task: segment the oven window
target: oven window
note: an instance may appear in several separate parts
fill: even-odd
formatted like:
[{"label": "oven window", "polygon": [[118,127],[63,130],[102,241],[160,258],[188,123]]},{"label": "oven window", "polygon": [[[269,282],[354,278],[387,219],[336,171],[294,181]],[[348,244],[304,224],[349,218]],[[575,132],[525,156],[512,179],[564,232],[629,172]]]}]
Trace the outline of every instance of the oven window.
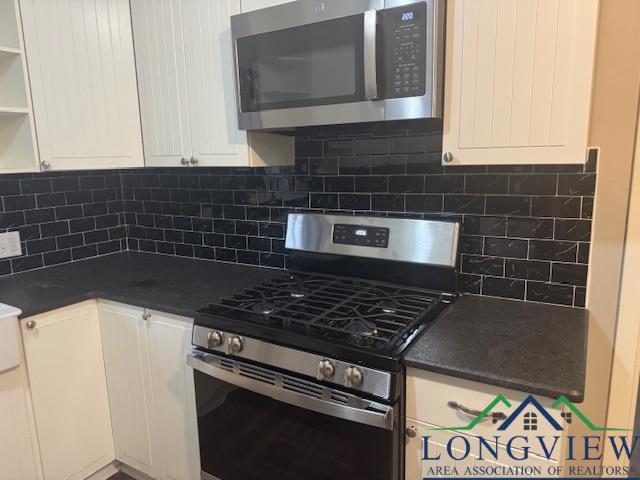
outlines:
[{"label": "oven window", "polygon": [[362,14],[237,39],[237,47],[241,111],[246,112],[352,102],[364,100],[364,62],[363,58],[364,44],[364,16]]},{"label": "oven window", "polygon": [[194,370],[197,404],[201,463],[203,471],[222,480],[334,480],[338,479],[361,480],[391,480],[397,478],[393,473],[396,456],[393,432],[355,423],[292,406],[228,384],[200,372]]}]

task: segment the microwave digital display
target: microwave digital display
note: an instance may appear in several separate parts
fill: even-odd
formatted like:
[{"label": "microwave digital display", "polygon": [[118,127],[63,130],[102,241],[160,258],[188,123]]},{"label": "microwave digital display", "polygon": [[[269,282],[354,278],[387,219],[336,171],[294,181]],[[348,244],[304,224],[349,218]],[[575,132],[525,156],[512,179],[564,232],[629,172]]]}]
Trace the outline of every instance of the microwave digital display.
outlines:
[{"label": "microwave digital display", "polygon": [[414,12],[412,11],[408,11],[410,12],[404,12],[401,16],[401,20],[404,21],[410,21],[414,19]]}]

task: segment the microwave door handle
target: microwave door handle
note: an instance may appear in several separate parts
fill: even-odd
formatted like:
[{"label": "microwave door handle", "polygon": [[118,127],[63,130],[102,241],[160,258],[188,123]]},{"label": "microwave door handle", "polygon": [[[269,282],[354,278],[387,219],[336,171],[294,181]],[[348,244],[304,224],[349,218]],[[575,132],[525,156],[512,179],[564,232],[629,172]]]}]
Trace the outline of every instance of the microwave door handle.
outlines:
[{"label": "microwave door handle", "polygon": [[376,61],[377,55],[376,51],[377,45],[377,10],[368,10],[364,12],[364,52],[363,56],[364,74],[364,84],[365,98],[368,100],[374,100],[378,98],[377,68]]}]

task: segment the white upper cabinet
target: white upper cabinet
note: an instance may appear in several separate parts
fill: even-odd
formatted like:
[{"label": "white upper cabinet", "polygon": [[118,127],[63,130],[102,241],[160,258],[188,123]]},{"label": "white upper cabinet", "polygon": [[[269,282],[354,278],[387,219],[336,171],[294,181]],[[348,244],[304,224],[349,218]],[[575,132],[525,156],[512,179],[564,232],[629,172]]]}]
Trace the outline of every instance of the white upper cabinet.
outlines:
[{"label": "white upper cabinet", "polygon": [[197,161],[207,165],[244,166],[248,165],[247,133],[238,129],[235,95],[234,76],[234,65],[230,24],[230,16],[240,13],[240,0],[182,0],[186,65],[188,74],[189,117],[191,128],[192,155]]},{"label": "white upper cabinet", "polygon": [[182,34],[182,9],[185,2],[178,0],[137,0],[130,3],[134,34],[145,156],[146,165],[159,166],[175,166],[181,164],[181,159],[190,157],[191,148],[187,102],[186,72]]},{"label": "white upper cabinet", "polygon": [[269,7],[292,2],[294,0],[241,0],[242,8],[242,12],[248,12]]},{"label": "white upper cabinet", "polygon": [[248,134],[238,129],[235,95],[233,51],[230,28],[230,16],[240,12],[240,0],[136,0],[131,6],[145,153],[145,165],[150,166],[254,166],[293,163],[293,138],[268,134]]},{"label": "white upper cabinet", "polygon": [[586,159],[592,81],[599,0],[448,0],[447,43],[444,133],[444,151],[452,154],[454,164],[583,163]]},{"label": "white upper cabinet", "polygon": [[41,162],[43,167],[57,170],[109,168],[143,166],[143,159],[135,66],[134,61],[129,0],[21,0],[25,42]]}]

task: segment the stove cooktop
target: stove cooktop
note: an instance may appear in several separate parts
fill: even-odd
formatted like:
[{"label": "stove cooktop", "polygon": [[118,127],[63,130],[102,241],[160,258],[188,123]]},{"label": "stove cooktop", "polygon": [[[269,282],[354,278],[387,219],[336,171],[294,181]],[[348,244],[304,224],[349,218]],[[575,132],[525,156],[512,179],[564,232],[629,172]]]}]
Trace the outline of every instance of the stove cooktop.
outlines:
[{"label": "stove cooktop", "polygon": [[[445,293],[353,278],[306,273],[289,272],[272,280],[245,290],[199,311],[195,320],[196,325],[231,330],[237,333],[289,346],[312,350],[317,353],[341,357],[356,362],[383,368],[397,368],[403,352],[410,343],[453,297]],[[386,367],[381,364],[382,359],[386,359]]]}]

